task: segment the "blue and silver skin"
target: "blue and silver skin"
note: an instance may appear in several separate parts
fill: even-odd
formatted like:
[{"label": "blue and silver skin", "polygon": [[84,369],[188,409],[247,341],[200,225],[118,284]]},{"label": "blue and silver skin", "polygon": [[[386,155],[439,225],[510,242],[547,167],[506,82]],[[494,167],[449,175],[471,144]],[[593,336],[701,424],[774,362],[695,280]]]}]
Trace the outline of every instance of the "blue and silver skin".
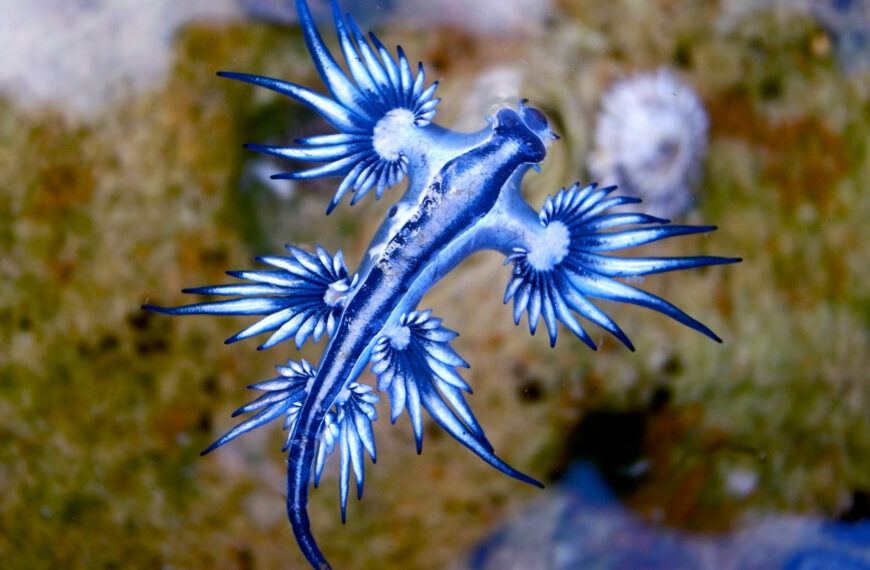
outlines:
[{"label": "blue and silver skin", "polygon": [[622,330],[589,300],[594,298],[621,301],[654,309],[718,341],[714,332],[665,300],[614,279],[738,261],[723,257],[619,258],[606,253],[678,235],[710,232],[713,226],[670,225],[667,220],[639,213],[605,213],[613,207],[640,202],[636,198],[611,195],[615,187],[575,186],[557,192],[538,213],[521,197],[521,182],[526,172],[545,159],[549,142],[556,139],[542,113],[524,103],[499,110],[482,131],[471,134],[455,133],[432,123],[439,99],[433,97],[436,83],[426,87],[422,64],[415,74],[400,47],[396,58],[372,35],[365,36],[332,0],[334,22],[347,70],[340,67],[321,39],[305,0],[295,2],[307,46],[330,97],[282,80],[238,73],[218,75],[274,90],[314,109],[339,132],[300,139],[294,147],[247,145],[251,150],[322,165],[273,177],[295,179],[343,176],[327,213],[350,191],[355,202],[374,188],[377,199],[407,176],[407,191],[389,210],[356,273],[348,272],[340,250],[333,256],[318,246],[313,253],[289,246],[290,255],[259,257],[270,269],[228,273],[246,282],[189,289],[185,293],[234,297],[171,308],[146,305],[146,309],[167,314],[262,315],[261,319],[226,341],[232,342],[271,331],[262,349],[292,338],[297,348],[326,334],[329,338],[317,368],[303,360],[278,366],[278,377],[248,387],[264,393],[233,414],[256,412],[202,452],[206,454],[244,433],[283,416],[288,438],[287,512],[300,549],[314,568],[330,568],[311,533],[307,511],[309,483],[318,484],[327,457],[338,447],[341,514],[344,521],[351,470],[361,497],[365,457],[377,458],[371,423],[377,419],[375,388],[356,381],[368,365],[377,378],[377,390],[388,395],[392,422],[406,409],[412,424],[419,454],[422,442],[422,408],[448,433],[496,469],[523,482],[541,484],[498,459],[462,394],[471,390],[456,369],[469,366],[449,345],[456,335],[428,311],[417,310],[421,297],[472,252],[489,248],[503,253],[513,268],[503,302],[512,301],[516,323],[526,313],[532,334],[542,316],[554,345],[559,321],[593,349],[597,347],[575,318],[576,314],[607,330],[632,350],[632,344]]}]

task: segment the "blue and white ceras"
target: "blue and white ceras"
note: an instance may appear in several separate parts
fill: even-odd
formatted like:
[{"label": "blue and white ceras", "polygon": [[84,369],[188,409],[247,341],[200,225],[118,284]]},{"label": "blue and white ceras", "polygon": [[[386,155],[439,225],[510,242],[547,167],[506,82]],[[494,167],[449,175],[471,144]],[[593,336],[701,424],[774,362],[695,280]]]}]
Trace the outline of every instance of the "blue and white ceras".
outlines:
[{"label": "blue and white ceras", "polygon": [[471,253],[487,248],[501,252],[513,266],[504,301],[513,299],[516,322],[526,312],[532,333],[542,316],[554,345],[558,320],[594,350],[596,345],[574,317],[575,313],[600,326],[633,350],[627,335],[589,298],[616,300],[652,308],[718,341],[712,331],[667,301],[614,279],[737,261],[722,257],[618,258],[605,253],[678,235],[710,232],[715,227],[671,225],[666,220],[639,213],[604,213],[611,208],[640,201],[635,198],[610,195],[614,188],[576,185],[558,192],[536,213],[521,196],[522,176],[546,157],[548,143],[556,138],[542,113],[524,104],[499,110],[482,132],[459,134],[430,123],[440,99],[433,98],[436,83],[426,87],[421,64],[415,75],[400,47],[396,58],[371,33],[367,38],[332,0],[334,22],[347,70],[340,67],[321,39],[305,0],[295,2],[309,51],[331,97],[276,79],[237,73],[219,75],[275,90],[314,109],[339,132],[300,139],[294,147],[247,145],[254,150],[295,160],[324,163],[307,170],[278,174],[274,178],[307,179],[328,176],[343,176],[327,213],[350,191],[354,202],[374,188],[377,198],[408,175],[407,191],[389,210],[357,272],[349,274],[340,251],[333,256],[317,246],[314,254],[288,245],[291,255],[260,257],[271,269],[228,273],[247,282],[188,289],[184,292],[235,298],[169,308],[147,305],[147,309],[168,314],[265,315],[227,343],[274,330],[262,349],[293,338],[297,347],[326,333],[330,337],[317,368],[303,360],[278,366],[278,377],[250,386],[265,393],[233,414],[257,412],[207,448],[204,454],[251,430],[281,416],[289,433],[285,447],[288,452],[287,512],[300,548],[314,568],[329,568],[310,530],[307,508],[309,481],[319,482],[326,457],[339,447],[341,512],[344,520],[351,468],[361,497],[365,454],[376,460],[371,423],[377,418],[374,389],[356,381],[368,364],[377,378],[377,389],[389,396],[392,421],[407,409],[420,452],[423,408],[451,435],[497,469],[522,481],[541,485],[498,459],[462,394],[471,390],[455,369],[469,365],[449,347],[456,334],[416,304],[429,289]]}]

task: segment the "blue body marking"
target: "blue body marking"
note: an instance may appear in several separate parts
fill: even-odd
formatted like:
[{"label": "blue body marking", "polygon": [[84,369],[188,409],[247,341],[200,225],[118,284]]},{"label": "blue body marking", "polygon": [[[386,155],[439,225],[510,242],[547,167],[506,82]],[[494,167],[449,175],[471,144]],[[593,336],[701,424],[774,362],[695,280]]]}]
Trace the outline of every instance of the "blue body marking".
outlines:
[{"label": "blue body marking", "polygon": [[618,300],[652,308],[718,341],[709,329],[667,301],[613,279],[739,261],[722,257],[620,258],[604,253],[674,236],[712,231],[713,227],[672,225],[666,220],[639,213],[604,213],[611,208],[640,201],[634,198],[610,195],[614,188],[575,185],[556,194],[536,213],[519,192],[524,173],[545,159],[547,145],[555,138],[543,114],[521,101],[517,109],[500,109],[485,130],[471,134],[455,133],[430,123],[439,100],[433,97],[436,85],[426,87],[422,64],[415,77],[400,47],[396,60],[374,35],[364,36],[350,17],[343,17],[335,0],[331,0],[335,25],[349,74],[338,65],[320,38],[305,0],[295,1],[308,49],[333,98],[281,80],[237,73],[219,75],[275,90],[313,108],[340,132],[300,139],[297,147],[246,145],[253,150],[297,160],[325,163],[305,170],[274,175],[279,178],[343,177],[327,213],[350,191],[354,202],[374,188],[376,198],[408,176],[408,189],[390,210],[356,273],[349,274],[340,251],[334,257],[318,246],[313,254],[288,245],[291,255],[258,257],[273,269],[229,273],[249,282],[188,289],[184,292],[235,298],[167,308],[146,304],[146,309],[167,314],[264,315],[260,320],[227,340],[232,342],[274,330],[261,349],[293,338],[298,348],[310,338],[331,337],[316,369],[304,361],[278,366],[278,377],[248,387],[266,392],[233,414],[257,412],[205,449],[205,454],[246,432],[283,416],[288,435],[287,512],[299,547],[314,568],[330,568],[311,532],[307,511],[309,483],[318,484],[326,458],[338,447],[341,509],[344,521],[350,476],[355,476],[358,497],[362,495],[365,453],[376,459],[371,423],[377,419],[373,387],[355,382],[368,365],[377,377],[377,389],[389,396],[391,421],[407,410],[420,453],[423,409],[452,436],[498,470],[527,483],[541,485],[499,459],[463,397],[470,389],[456,369],[468,365],[448,344],[456,335],[427,311],[417,311],[417,304],[429,289],[471,253],[484,249],[500,251],[514,267],[503,302],[513,299],[516,322],[526,313],[532,334],[543,317],[553,345],[559,321],[593,349],[597,347],[573,315],[577,314],[610,332],[633,350],[627,336],[590,298]]}]

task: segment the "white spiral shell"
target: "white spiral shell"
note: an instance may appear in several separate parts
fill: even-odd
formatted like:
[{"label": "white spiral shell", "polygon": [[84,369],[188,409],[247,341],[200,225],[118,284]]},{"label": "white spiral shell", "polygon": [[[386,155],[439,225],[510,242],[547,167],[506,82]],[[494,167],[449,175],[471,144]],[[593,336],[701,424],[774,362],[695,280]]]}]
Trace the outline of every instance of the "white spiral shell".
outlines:
[{"label": "white spiral shell", "polygon": [[703,105],[694,90],[665,68],[651,73],[640,73],[616,82],[603,96],[597,118],[593,150],[588,159],[588,166],[593,179],[604,185],[617,184],[624,193],[640,197],[644,202],[644,211],[659,217],[672,218],[685,213],[694,201],[692,186],[698,180],[707,144],[709,120]]}]

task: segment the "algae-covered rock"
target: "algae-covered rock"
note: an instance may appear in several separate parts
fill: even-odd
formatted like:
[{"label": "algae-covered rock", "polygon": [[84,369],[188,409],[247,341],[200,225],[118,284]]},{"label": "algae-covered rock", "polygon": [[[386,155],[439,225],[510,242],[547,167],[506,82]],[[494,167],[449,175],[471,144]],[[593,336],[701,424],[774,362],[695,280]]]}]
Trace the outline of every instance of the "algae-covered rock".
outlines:
[{"label": "algae-covered rock", "polygon": [[[520,32],[450,28],[392,14],[378,31],[386,46],[400,43],[412,59],[427,62],[432,79],[442,78],[438,123],[463,123],[474,102],[463,99],[490,75],[544,109],[560,136],[541,175],[529,176],[527,194],[533,205],[587,175],[582,169],[591,146],[592,116],[611,82],[635,72],[671,67],[696,88],[710,115],[710,141],[691,221],[716,224],[720,230],[700,239],[645,247],[642,255],[733,255],[745,258],[741,265],[648,278],[641,286],[674,301],[723,337],[721,345],[637,306],[606,307],[638,348],[633,354],[600,332],[596,354],[564,333],[553,350],[541,335],[529,339],[501,302],[510,272],[496,255],[476,254],[433,291],[420,307],[437,307],[446,327],[463,332],[453,345],[470,364],[471,404],[499,455],[523,471],[550,482],[597,437],[632,449],[614,463],[622,500],[648,521],[712,531],[735,530],[759,514],[868,515],[853,504],[870,486],[870,295],[870,159],[870,81],[858,69],[844,76],[835,51],[837,38],[812,12],[773,2],[740,13],[722,3],[675,0],[594,2],[562,0]],[[20,102],[14,82],[4,82],[0,113],[0,472],[0,557],[9,568],[180,567],[250,568],[303,567],[284,515],[284,439],[278,428],[245,437],[203,459],[198,453],[234,423],[229,414],[248,399],[244,386],[273,376],[272,366],[288,358],[316,360],[319,347],[297,353],[283,346],[257,353],[253,343],[226,346],[221,342],[247,324],[243,317],[171,319],[141,312],[143,302],[178,304],[181,288],[220,282],[225,270],[252,267],[254,255],[280,254],[283,242],[341,248],[353,266],[396,194],[322,214],[335,187],[330,181],[271,187],[258,172],[285,169],[282,163],[257,164],[241,143],[281,141],[324,129],[300,106],[269,93],[214,77],[222,69],[280,77],[305,85],[320,85],[297,28],[236,20],[185,26],[173,38],[170,74],[85,116],[67,112],[62,100],[34,106]],[[504,477],[428,426],[422,459],[414,455],[412,430],[403,418],[390,428],[385,407],[375,428],[379,463],[369,469],[365,498],[348,506],[348,524],[341,526],[330,466],[311,502],[312,523],[337,568],[442,568],[462,558],[501,521],[544,493]],[[582,420],[594,414],[641,414],[635,438],[584,430]]]}]

